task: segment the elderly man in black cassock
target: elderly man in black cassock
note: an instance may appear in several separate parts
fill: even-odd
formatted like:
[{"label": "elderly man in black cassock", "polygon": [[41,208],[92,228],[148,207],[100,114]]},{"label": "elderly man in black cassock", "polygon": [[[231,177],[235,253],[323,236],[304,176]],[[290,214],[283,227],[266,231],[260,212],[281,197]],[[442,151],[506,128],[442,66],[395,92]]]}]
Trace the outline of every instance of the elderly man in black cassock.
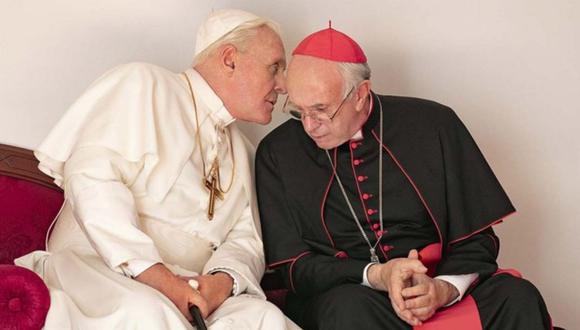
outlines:
[{"label": "elderly man in black cassock", "polygon": [[492,228],[515,210],[467,129],[451,109],[435,102],[415,98],[378,95],[371,90],[370,72],[365,54],[357,43],[346,35],[329,27],[305,38],[294,50],[287,77],[288,99],[283,110],[298,120],[289,120],[270,133],[259,145],[256,161],[257,189],[268,266],[279,271],[290,291],[285,312],[297,323],[307,329],[549,329],[551,324],[546,306],[538,290],[515,272],[497,270],[499,241]]}]

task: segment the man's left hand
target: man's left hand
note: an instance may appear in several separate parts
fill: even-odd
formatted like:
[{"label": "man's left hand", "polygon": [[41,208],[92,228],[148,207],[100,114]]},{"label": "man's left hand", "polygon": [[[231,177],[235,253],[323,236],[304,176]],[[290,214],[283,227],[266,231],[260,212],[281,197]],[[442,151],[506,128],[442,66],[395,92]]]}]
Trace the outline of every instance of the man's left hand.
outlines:
[{"label": "man's left hand", "polygon": [[415,317],[422,321],[429,319],[439,308],[447,304],[456,298],[459,294],[457,288],[448,282],[441,280],[432,278],[425,274],[415,273],[412,277],[412,286],[402,290],[402,295],[405,300],[405,305],[406,309],[410,310]]},{"label": "man's left hand", "polygon": [[204,275],[193,277],[193,279],[197,281],[199,285],[198,289],[203,298],[205,298],[208,304],[209,314],[210,315],[232,294],[233,280],[227,273],[221,272],[217,272],[211,275]]}]

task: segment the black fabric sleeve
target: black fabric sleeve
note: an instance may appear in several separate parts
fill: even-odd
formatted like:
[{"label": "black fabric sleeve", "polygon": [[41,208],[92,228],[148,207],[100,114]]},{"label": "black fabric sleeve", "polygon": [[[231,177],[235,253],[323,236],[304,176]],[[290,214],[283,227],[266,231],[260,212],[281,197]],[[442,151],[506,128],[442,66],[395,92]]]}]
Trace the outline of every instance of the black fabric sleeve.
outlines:
[{"label": "black fabric sleeve", "polygon": [[497,269],[496,259],[499,252],[499,241],[492,228],[488,228],[467,238],[456,242],[449,245],[447,250],[437,267],[436,275],[458,275],[475,273],[479,274],[479,279],[483,279],[488,277],[494,273]]},{"label": "black fabric sleeve", "polygon": [[256,158],[256,184],[261,223],[267,263],[271,269],[279,267],[287,287],[299,295],[304,296],[309,296],[317,294],[342,283],[361,283],[364,267],[370,262],[361,260],[336,258],[330,251],[323,251],[318,247],[310,244],[302,238],[302,230],[299,220],[301,215],[297,207],[292,207],[289,203],[288,193],[285,188],[274,153],[270,151],[268,145],[263,141],[258,148]]},{"label": "black fabric sleeve", "polygon": [[332,256],[311,253],[300,258],[292,262],[284,264],[278,269],[287,287],[300,296],[307,297],[320,294],[327,290],[342,284],[349,283],[362,283],[363,271],[369,261],[364,261],[352,259],[339,259]]}]

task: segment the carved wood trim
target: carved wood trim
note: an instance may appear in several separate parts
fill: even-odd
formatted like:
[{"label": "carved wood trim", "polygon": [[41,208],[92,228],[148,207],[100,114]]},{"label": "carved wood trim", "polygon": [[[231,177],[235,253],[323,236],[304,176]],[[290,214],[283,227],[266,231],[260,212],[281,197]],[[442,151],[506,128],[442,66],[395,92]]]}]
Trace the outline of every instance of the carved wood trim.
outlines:
[{"label": "carved wood trim", "polygon": [[62,191],[59,187],[54,184],[52,178],[41,172],[38,168],[38,161],[31,150],[3,144],[0,144],[0,175],[8,176],[33,182],[58,191]]}]

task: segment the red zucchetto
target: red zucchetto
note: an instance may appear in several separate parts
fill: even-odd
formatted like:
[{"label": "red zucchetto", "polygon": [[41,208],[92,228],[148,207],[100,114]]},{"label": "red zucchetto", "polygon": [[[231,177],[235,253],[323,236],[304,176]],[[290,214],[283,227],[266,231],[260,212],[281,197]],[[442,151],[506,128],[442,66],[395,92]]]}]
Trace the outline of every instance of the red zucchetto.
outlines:
[{"label": "red zucchetto", "polygon": [[366,63],[367,59],[361,47],[351,38],[345,34],[332,28],[329,21],[329,28],[321,30],[311,34],[302,40],[294,50],[291,55],[303,55],[326,59],[331,61],[357,63]]}]

